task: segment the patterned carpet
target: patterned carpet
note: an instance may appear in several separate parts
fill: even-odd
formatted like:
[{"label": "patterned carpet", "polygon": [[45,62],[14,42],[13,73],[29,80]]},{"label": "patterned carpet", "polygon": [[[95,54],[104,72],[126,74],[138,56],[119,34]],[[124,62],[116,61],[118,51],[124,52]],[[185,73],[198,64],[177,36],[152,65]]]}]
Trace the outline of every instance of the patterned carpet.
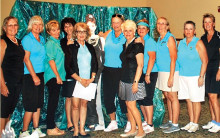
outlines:
[{"label": "patterned carpet", "polygon": [[[155,131],[147,135],[146,137],[151,138],[165,138],[163,137],[170,138],[220,138],[220,132],[216,133],[211,133],[206,130],[203,130],[201,126],[205,124],[209,121],[211,120],[211,119],[209,111],[208,100],[206,97],[206,101],[203,103],[202,104],[202,109],[200,118],[199,122],[200,126],[200,129],[194,133],[189,133],[186,131],[181,131],[169,134],[164,134],[161,129],[157,128],[155,128]],[[92,138],[120,138],[120,134],[123,133],[123,129],[119,129],[119,130],[109,133],[104,133],[106,132],[100,131],[92,132],[90,133]],[[187,110],[185,101],[181,101],[180,104],[181,108],[180,112],[179,123],[180,127],[184,126],[185,125],[189,122]],[[72,133],[67,132],[64,136],[48,136],[45,138],[70,138],[72,137]],[[166,112],[164,120],[165,122],[168,120],[168,116],[167,112]]]}]

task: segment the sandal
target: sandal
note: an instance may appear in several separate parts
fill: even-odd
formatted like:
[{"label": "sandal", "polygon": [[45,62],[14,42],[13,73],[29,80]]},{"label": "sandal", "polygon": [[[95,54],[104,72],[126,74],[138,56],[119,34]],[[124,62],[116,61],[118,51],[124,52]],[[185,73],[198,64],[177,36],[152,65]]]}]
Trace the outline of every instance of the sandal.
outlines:
[{"label": "sandal", "polygon": [[72,126],[66,129],[69,131],[72,132],[74,131],[74,126]]}]

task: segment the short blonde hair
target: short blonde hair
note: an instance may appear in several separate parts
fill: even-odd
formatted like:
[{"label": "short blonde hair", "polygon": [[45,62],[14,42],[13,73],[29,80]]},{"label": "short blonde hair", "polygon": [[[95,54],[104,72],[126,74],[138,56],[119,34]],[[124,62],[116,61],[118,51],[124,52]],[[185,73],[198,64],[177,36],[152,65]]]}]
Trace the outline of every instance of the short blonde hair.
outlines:
[{"label": "short blonde hair", "polygon": [[157,19],[157,23],[159,19],[162,19],[166,21],[166,24],[168,27],[167,31],[170,31],[170,25],[168,19],[164,17],[161,17]]},{"label": "short blonde hair", "polygon": [[88,40],[88,39],[91,35],[91,33],[89,27],[86,23],[82,22],[78,22],[80,23],[76,23],[74,27],[73,36],[74,40],[75,39],[78,37],[76,36],[77,30],[78,26],[79,27],[83,28],[86,32],[87,36],[86,35],[86,40]]},{"label": "short blonde hair", "polygon": [[36,15],[32,17],[31,18],[29,21],[29,22],[27,30],[29,32],[31,32],[33,24],[36,23],[40,23],[38,22],[42,23],[43,27],[43,30],[42,28],[41,33],[44,29],[44,25],[43,21],[41,17],[37,15]]},{"label": "short blonde hair", "polygon": [[121,28],[123,32],[125,29],[126,28],[131,28],[135,31],[133,32],[136,32],[137,27],[135,22],[131,20],[126,20],[123,24],[122,22]]},{"label": "short blonde hair", "polygon": [[57,27],[60,28],[59,23],[59,22],[55,20],[51,20],[46,24],[45,28],[46,26],[46,29],[47,33],[51,31],[53,27]]}]

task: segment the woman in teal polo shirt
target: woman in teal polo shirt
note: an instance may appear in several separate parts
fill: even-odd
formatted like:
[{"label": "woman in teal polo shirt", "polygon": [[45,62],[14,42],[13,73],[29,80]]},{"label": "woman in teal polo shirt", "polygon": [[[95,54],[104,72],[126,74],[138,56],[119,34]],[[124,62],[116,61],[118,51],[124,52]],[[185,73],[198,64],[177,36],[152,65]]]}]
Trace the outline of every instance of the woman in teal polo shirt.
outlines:
[{"label": "woman in teal polo shirt", "polygon": [[46,57],[45,72],[44,79],[45,77],[45,82],[48,88],[49,94],[48,99],[47,116],[46,121],[47,119],[47,134],[50,135],[63,135],[64,131],[57,128],[54,120],[55,118],[55,112],[58,104],[60,89],[62,84],[65,79],[66,74],[64,64],[64,54],[60,44],[59,36],[60,34],[60,29],[58,21],[54,20],[50,20],[46,25],[46,30],[47,32],[50,36],[46,44],[45,43],[46,53]]}]

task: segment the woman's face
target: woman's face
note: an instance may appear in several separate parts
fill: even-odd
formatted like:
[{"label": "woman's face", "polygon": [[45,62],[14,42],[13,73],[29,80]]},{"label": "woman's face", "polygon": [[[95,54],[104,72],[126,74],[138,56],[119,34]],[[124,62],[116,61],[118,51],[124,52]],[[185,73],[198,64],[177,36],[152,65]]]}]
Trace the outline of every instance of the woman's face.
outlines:
[{"label": "woman's face", "polygon": [[43,24],[39,21],[34,23],[33,22],[31,32],[34,34],[38,34],[39,35],[43,30]]},{"label": "woman's face", "polygon": [[191,24],[186,24],[184,28],[184,34],[186,38],[192,38],[195,34],[195,29],[193,25]]},{"label": "woman's face", "polygon": [[87,23],[87,24],[89,27],[91,34],[94,34],[96,29],[96,27],[95,23],[94,23],[90,21],[88,22]]},{"label": "woman's face", "polygon": [[205,31],[206,30],[207,31],[214,30],[214,28],[215,24],[211,18],[207,17],[208,18],[205,18],[203,23]]},{"label": "woman's face", "polygon": [[4,32],[5,31],[7,36],[16,36],[17,32],[18,32],[18,28],[19,28],[17,20],[13,19],[10,19],[4,28]]},{"label": "woman's face", "polygon": [[135,37],[134,34],[135,34],[134,30],[130,27],[125,27],[123,31],[124,35],[128,42],[129,40],[129,42]]},{"label": "woman's face", "polygon": [[121,27],[122,21],[119,17],[113,17],[112,20],[112,27],[115,32],[121,31]]},{"label": "woman's face", "polygon": [[48,32],[48,34],[57,39],[59,39],[60,34],[60,30],[59,26],[55,27],[51,27],[53,28],[49,31],[51,32]]},{"label": "woman's face", "polygon": [[79,26],[78,25],[76,33],[77,41],[85,41],[87,36],[87,31],[81,27]]},{"label": "woman's face", "polygon": [[167,25],[167,21],[164,19],[161,18],[157,20],[157,31],[161,34],[163,32],[167,32],[169,28]]},{"label": "woman's face", "polygon": [[66,35],[72,35],[73,31],[73,27],[74,28],[72,24],[70,23],[65,23],[64,27],[64,31],[68,34]]},{"label": "woman's face", "polygon": [[145,26],[139,25],[137,28],[138,35],[143,38],[149,31],[147,27]]}]

